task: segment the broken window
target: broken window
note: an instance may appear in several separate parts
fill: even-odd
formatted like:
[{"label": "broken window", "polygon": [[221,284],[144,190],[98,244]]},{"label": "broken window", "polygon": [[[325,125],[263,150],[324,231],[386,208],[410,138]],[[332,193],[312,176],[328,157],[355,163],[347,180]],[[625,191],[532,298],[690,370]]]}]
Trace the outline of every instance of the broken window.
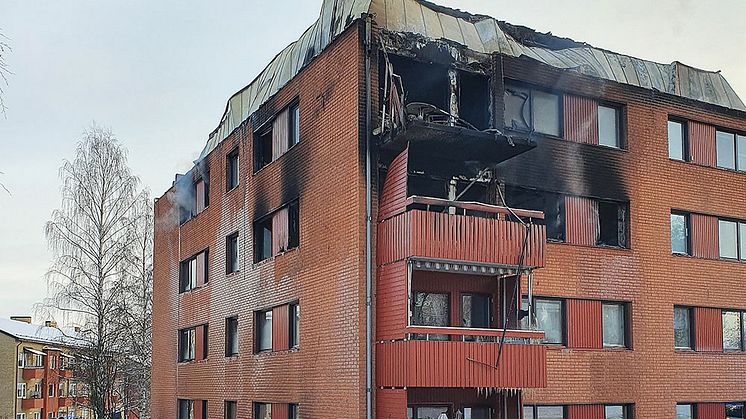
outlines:
[{"label": "broken window", "polygon": [[617,148],[621,148],[620,133],[620,116],[621,112],[619,108],[605,105],[598,105],[598,129],[599,145]]},{"label": "broken window", "polygon": [[179,362],[186,362],[194,360],[195,356],[195,350],[196,346],[195,337],[195,328],[191,327],[193,328],[188,328],[179,330],[178,341],[178,356]]},{"label": "broken window", "polygon": [[228,274],[239,271],[238,242],[238,231],[226,237],[226,273]]},{"label": "broken window", "polygon": [[265,218],[254,223],[254,259],[255,263],[268,259],[272,256],[272,217],[265,217]]},{"label": "broken window", "polygon": [[[450,326],[450,309],[449,294],[443,293],[413,292],[412,294],[411,311],[412,315],[411,324],[417,326],[427,326],[446,327]],[[448,336],[435,334],[436,335],[415,335],[413,339],[444,340],[448,340]]]},{"label": "broken window", "polygon": [[533,131],[554,136],[560,136],[561,130],[560,105],[560,96],[555,94],[520,86],[506,85],[505,89],[504,102],[505,107],[504,120],[506,128],[525,131]]},{"label": "broken window", "polygon": [[256,337],[257,347],[256,352],[267,351],[272,351],[272,309],[269,310],[257,312],[256,319]]},{"label": "broken window", "polygon": [[461,294],[461,311],[462,319],[461,324],[463,327],[478,328],[487,328],[491,327],[492,309],[492,297],[484,294]]},{"label": "broken window", "polygon": [[718,130],[716,133],[716,143],[717,165],[718,167],[736,170],[736,141],[735,134]]},{"label": "broken window", "polygon": [[689,214],[675,213],[672,212],[670,216],[670,228],[672,253],[677,254],[690,254],[689,223]]},{"label": "broken window", "polygon": [[226,158],[226,190],[229,191],[233,189],[238,186],[239,182],[239,157],[238,148],[236,148],[228,154]]},{"label": "broken window", "polygon": [[626,347],[626,306],[622,303],[602,303],[602,317],[603,347]]},{"label": "broken window", "polygon": [[517,209],[524,209],[544,212],[544,220],[537,219],[533,221],[538,224],[544,224],[546,228],[547,239],[554,241],[565,241],[566,237],[565,216],[565,202],[564,198],[561,194],[530,189],[512,186],[506,186],[506,202],[509,207]]},{"label": "broken window", "polygon": [[239,350],[238,331],[238,317],[234,317],[226,318],[225,327],[225,356],[232,356],[238,354]]},{"label": "broken window", "polygon": [[668,134],[669,156],[670,159],[685,161],[687,160],[687,145],[686,126],[683,122],[672,120],[668,120]]},{"label": "broken window", "polygon": [[725,413],[726,419],[741,419],[744,417],[744,413],[746,413],[746,405],[742,402],[735,403],[725,403]]},{"label": "broken window", "polygon": [[[389,55],[390,62],[393,66],[395,73],[400,76],[404,90],[404,98],[405,104],[416,102],[425,103],[446,111],[449,109],[449,102],[450,94],[449,81],[447,71],[447,67],[433,63],[423,63],[409,58],[393,55]],[[386,71],[381,72],[382,78]],[[380,86],[384,86],[383,79]]]},{"label": "broken window", "polygon": [[194,401],[190,400],[178,399],[178,407],[179,411],[178,415],[178,419],[194,419]]},{"label": "broken window", "polygon": [[724,351],[742,351],[743,349],[742,340],[743,342],[742,332],[743,328],[741,323],[742,319],[742,313],[737,311],[730,311],[722,310],[723,344]]},{"label": "broken window", "polygon": [[627,247],[626,239],[627,237],[626,224],[626,212],[627,206],[618,203],[605,201],[598,201],[598,220],[599,226],[597,241],[597,245],[613,246],[618,247]]}]

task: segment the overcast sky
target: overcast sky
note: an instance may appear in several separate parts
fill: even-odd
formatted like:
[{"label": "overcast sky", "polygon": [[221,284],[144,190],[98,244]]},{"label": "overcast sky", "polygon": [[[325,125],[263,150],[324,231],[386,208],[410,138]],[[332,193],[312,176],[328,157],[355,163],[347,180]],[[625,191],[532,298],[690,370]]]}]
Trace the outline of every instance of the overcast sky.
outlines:
[{"label": "overcast sky", "polygon": [[[223,0],[217,1],[176,0],[109,2],[68,0],[60,1],[0,0],[0,30],[14,49],[7,60],[13,72],[6,90],[7,116],[0,118],[0,179],[12,195],[0,191],[0,317],[32,313],[32,306],[46,295],[45,273],[50,263],[43,226],[60,202],[58,170],[63,158],[72,158],[81,132],[93,122],[111,128],[130,152],[130,167],[158,197],[169,187],[176,173],[188,170],[219,120],[229,96],[250,82],[275,54],[300,35],[316,19],[322,0]],[[720,70],[739,94],[746,99],[746,71],[742,64],[746,42],[746,3],[742,0],[721,0],[705,2],[690,0],[563,1],[435,0],[441,4],[535,28],[641,58],[666,63],[677,60],[702,69]]]}]

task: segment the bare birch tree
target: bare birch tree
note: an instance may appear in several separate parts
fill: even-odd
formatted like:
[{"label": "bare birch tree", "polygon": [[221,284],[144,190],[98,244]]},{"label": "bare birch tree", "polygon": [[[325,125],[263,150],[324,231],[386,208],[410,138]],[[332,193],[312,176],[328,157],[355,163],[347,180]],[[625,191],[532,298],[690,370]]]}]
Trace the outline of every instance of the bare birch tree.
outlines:
[{"label": "bare birch tree", "polygon": [[128,352],[130,332],[121,320],[129,307],[122,304],[130,296],[129,282],[123,273],[123,267],[129,267],[137,235],[133,233],[139,223],[137,186],[139,182],[128,167],[126,153],[109,130],[95,126],[84,133],[72,161],[64,161],[60,170],[62,198],[61,207],[54,211],[46,226],[46,236],[54,258],[47,277],[50,296],[45,300],[45,306],[64,315],[81,328],[78,337],[80,345],[76,374],[87,388],[89,404],[95,419],[108,418],[121,404],[121,386],[124,361]]},{"label": "bare birch tree", "polygon": [[152,331],[152,312],[153,238],[154,226],[153,203],[147,190],[138,195],[130,237],[131,245],[128,250],[128,255],[121,274],[126,288],[121,301],[121,314],[119,318],[126,333],[126,352],[122,372],[121,398],[125,411],[136,415],[140,418],[149,418],[150,380],[152,347],[151,343]]},{"label": "bare birch tree", "polygon": [[7,63],[6,58],[10,51],[10,47],[6,40],[8,39],[3,34],[0,30],[0,113],[5,114],[6,106],[4,100],[4,86],[7,86],[7,77],[10,73],[10,69]]}]

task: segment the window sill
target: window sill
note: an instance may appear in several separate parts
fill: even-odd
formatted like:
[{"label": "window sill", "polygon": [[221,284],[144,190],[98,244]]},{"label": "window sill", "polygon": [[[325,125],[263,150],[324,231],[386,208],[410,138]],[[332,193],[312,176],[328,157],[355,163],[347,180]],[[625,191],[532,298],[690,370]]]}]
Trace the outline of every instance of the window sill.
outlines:
[{"label": "window sill", "polygon": [[596,249],[617,251],[627,253],[632,253],[633,248],[629,247],[624,247],[604,245],[589,245],[570,243],[563,241],[551,240],[547,240],[547,244],[553,244],[567,246],[571,246]]},{"label": "window sill", "polygon": [[266,259],[256,262],[253,263],[253,268],[257,268],[264,264],[274,260],[279,257],[291,254],[299,249],[299,246],[292,248],[278,253]]},{"label": "window sill", "polygon": [[746,174],[746,170],[736,169],[732,169],[724,167],[716,166],[710,166],[698,163],[691,160],[684,160],[668,157],[668,161],[674,162],[692,165],[705,168],[714,169],[726,172],[740,174]]},{"label": "window sill", "polygon": [[695,349],[686,347],[675,347],[674,349],[675,353],[683,353],[681,354],[688,353],[695,353],[697,352]]},{"label": "window sill", "polygon": [[239,274],[240,274],[241,270],[240,269],[235,271],[230,272],[226,272],[226,278],[230,278]]},{"label": "window sill", "polygon": [[235,191],[239,189],[240,183],[238,183],[233,187],[229,189],[226,190],[225,194],[228,195]]}]

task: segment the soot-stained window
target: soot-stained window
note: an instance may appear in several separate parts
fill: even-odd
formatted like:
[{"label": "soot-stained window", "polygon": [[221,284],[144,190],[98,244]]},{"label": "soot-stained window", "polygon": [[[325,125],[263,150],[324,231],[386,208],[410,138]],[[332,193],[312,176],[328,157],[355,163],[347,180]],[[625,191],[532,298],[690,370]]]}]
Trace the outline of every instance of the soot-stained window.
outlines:
[{"label": "soot-stained window", "polygon": [[505,88],[504,101],[505,108],[504,121],[506,128],[523,131],[533,131],[554,136],[560,136],[561,132],[560,99],[559,95],[527,87],[507,84]]},{"label": "soot-stained window", "polygon": [[598,205],[599,219],[599,231],[597,239],[597,245],[621,247],[627,247],[627,225],[626,218],[627,206],[616,202],[599,201]]},{"label": "soot-stained window", "polygon": [[565,241],[566,234],[565,225],[565,211],[564,198],[561,194],[530,189],[512,186],[506,186],[506,202],[509,207],[513,208],[540,211],[544,212],[545,220],[535,220],[536,223],[543,223],[546,227],[547,235],[547,239],[555,241]]}]

